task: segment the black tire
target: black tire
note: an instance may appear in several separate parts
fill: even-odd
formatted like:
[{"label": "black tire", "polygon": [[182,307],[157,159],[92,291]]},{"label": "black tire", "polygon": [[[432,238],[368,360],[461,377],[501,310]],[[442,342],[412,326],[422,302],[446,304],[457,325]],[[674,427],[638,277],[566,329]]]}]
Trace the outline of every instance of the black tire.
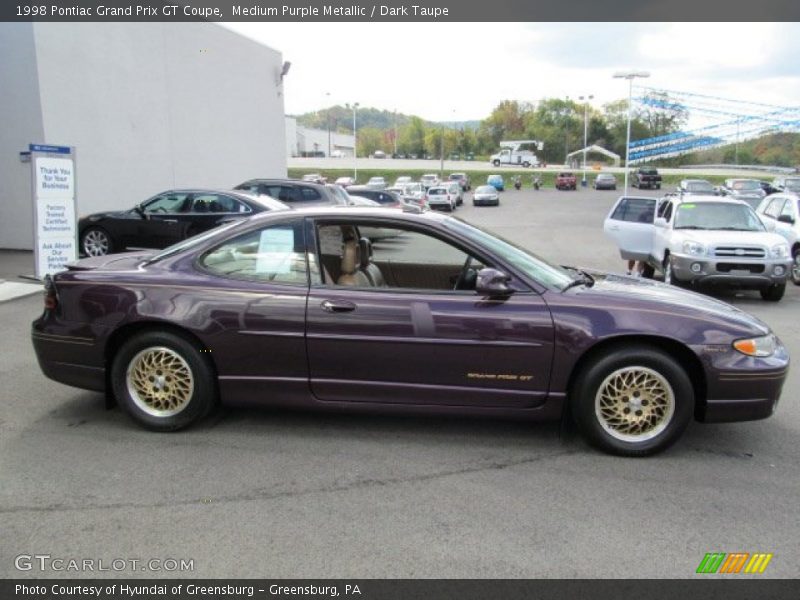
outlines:
[{"label": "black tire", "polygon": [[776,284],[764,289],[760,289],[760,294],[763,300],[773,302],[777,302],[781,300],[785,294],[786,284]]},{"label": "black tire", "polygon": [[528,168],[530,167],[530,163],[526,161],[527,162],[523,162],[522,165],[524,168]]},{"label": "black tire", "polygon": [[652,279],[654,276],[655,272],[654,268],[650,265],[649,264],[645,264],[642,270],[642,276],[643,278]]},{"label": "black tire", "polygon": [[92,226],[83,231],[80,238],[80,253],[88,257],[101,256],[113,253],[116,249],[116,244],[111,235],[103,227]]},{"label": "black tire", "polygon": [[[185,427],[207,415],[217,402],[217,384],[213,366],[194,344],[184,337],[168,332],[146,331],[133,336],[122,345],[113,360],[111,375],[112,388],[118,402],[139,425],[155,431],[174,431]],[[161,353],[168,362],[165,375],[151,361],[149,366],[142,366],[145,375],[149,369],[162,381],[153,383],[153,392],[162,393],[170,392],[170,384],[177,390],[176,377],[182,378],[184,389],[191,387],[182,408],[172,414],[148,402],[136,392],[134,383],[128,384],[128,372],[136,363],[143,365],[142,357],[147,352]],[[177,396],[173,391],[164,399],[173,403]],[[150,406],[150,413],[143,407]],[[159,416],[158,411],[167,413]],[[164,386],[157,389],[156,385]]]},{"label": "black tire", "polygon": [[500,165],[500,161],[498,160],[494,160],[492,164],[493,164],[494,167],[499,167]]},{"label": "black tire", "polygon": [[675,286],[679,287],[683,285],[679,280],[675,278],[673,273],[669,253],[665,257],[663,264],[664,283]]},{"label": "black tire", "polygon": [[793,250],[793,263],[791,273],[791,278],[794,285],[800,286],[800,247],[795,247]]},{"label": "black tire", "polygon": [[[611,352],[595,358],[583,367],[576,380],[570,395],[570,409],[579,430],[590,444],[608,453],[634,457],[651,455],[663,451],[674,443],[683,433],[693,416],[695,400],[693,387],[686,371],[673,357],[658,349],[645,345],[617,346]],[[635,383],[631,385],[630,403],[624,400],[625,388],[611,387],[610,382],[615,376],[624,378],[627,373],[639,373],[649,378],[664,401],[669,400],[664,406],[661,421],[655,423],[655,427],[643,435],[625,433],[614,426],[614,411],[619,405],[620,417],[616,420],[621,426],[625,425],[629,414],[631,419],[649,410],[657,417],[654,408],[657,401],[645,391],[638,390]],[[606,405],[612,416],[608,421],[597,415],[603,397],[600,393],[603,387],[607,390],[615,390],[620,399],[618,403],[613,401]],[[609,392],[605,397],[607,402],[614,392]]]}]

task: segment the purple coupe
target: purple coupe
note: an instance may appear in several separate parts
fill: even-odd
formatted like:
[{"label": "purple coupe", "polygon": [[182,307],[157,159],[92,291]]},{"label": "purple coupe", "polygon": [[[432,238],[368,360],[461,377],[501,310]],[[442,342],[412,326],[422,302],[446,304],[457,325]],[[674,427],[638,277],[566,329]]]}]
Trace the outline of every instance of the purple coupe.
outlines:
[{"label": "purple coupe", "polygon": [[692,418],[707,422],[755,420],[773,414],[790,364],[786,349],[763,322],[723,302],[655,282],[554,266],[495,236],[455,218],[437,214],[385,209],[323,207],[270,213],[227,224],[162,251],[128,253],[82,260],[45,282],[45,312],[33,323],[32,338],[41,368],[48,377],[68,385],[107,392],[143,426],[159,431],[180,429],[203,417],[217,404],[377,410],[557,420],[569,415],[590,442],[606,451],[624,455],[648,455],[664,449],[679,437]]}]

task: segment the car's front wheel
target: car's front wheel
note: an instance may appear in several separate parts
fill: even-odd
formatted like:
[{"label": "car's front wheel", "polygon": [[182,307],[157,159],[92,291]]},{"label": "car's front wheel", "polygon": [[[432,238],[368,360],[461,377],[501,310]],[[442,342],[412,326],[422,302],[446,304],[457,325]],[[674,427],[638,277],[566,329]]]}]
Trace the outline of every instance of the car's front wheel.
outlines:
[{"label": "car's front wheel", "polygon": [[212,366],[193,343],[181,336],[168,332],[148,331],[136,335],[124,343],[114,358],[111,375],[113,389],[116,399],[137,422],[146,428],[158,431],[173,431],[184,427],[206,415],[216,402],[217,389]]},{"label": "car's front wheel", "polygon": [[115,245],[109,233],[105,230],[99,227],[90,227],[82,233],[80,247],[82,252],[88,257],[104,256],[113,252]]},{"label": "car's front wheel", "polygon": [[792,282],[796,285],[800,286],[800,248],[795,248],[793,254],[793,262],[792,266],[791,275]]},{"label": "car's front wheel", "polygon": [[658,349],[647,346],[629,346],[624,348],[619,347],[593,360],[585,366],[576,381],[570,396],[571,410],[579,429],[588,442],[607,452],[627,456],[644,456],[663,451],[679,438],[692,418],[695,400],[693,387],[685,370],[674,358]]},{"label": "car's front wheel", "polygon": [[785,294],[786,284],[776,284],[764,289],[760,290],[760,294],[763,300],[777,302],[781,300]]}]

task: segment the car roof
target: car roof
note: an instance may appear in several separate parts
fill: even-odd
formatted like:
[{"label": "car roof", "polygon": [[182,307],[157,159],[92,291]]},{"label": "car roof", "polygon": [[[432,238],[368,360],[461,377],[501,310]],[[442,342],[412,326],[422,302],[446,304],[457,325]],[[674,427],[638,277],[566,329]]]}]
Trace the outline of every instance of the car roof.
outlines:
[{"label": "car roof", "polygon": [[325,188],[325,184],[322,184],[315,182],[292,178],[253,178],[245,181],[237,185],[256,184],[273,184],[277,183],[282,184],[300,185],[309,186],[317,186],[321,188]]}]

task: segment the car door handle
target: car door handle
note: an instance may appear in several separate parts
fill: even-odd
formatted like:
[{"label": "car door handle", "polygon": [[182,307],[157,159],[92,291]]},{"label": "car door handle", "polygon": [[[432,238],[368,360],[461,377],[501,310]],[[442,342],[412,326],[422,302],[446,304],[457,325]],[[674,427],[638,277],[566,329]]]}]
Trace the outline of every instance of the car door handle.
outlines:
[{"label": "car door handle", "polygon": [[356,309],[356,304],[348,301],[336,301],[326,300],[321,303],[321,308],[327,312],[333,313],[350,312]]}]

